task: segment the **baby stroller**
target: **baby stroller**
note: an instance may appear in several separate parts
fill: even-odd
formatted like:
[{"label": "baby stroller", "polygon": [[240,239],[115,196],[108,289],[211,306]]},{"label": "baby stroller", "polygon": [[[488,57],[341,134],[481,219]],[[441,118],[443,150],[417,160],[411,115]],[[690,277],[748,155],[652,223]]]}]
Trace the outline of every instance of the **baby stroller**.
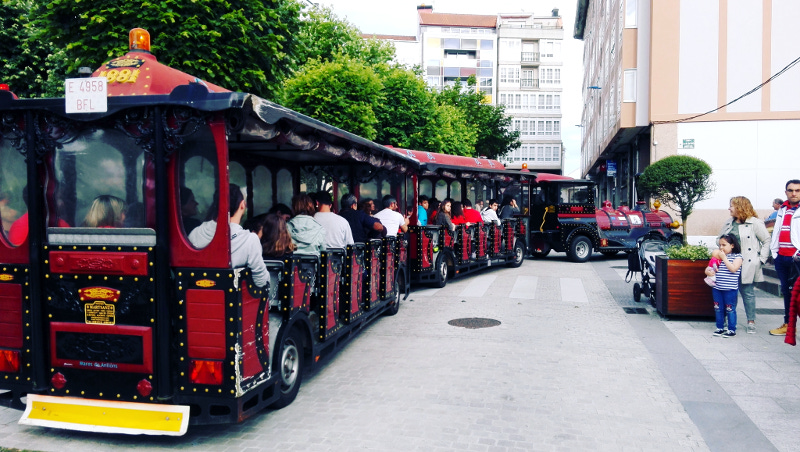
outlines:
[{"label": "baby stroller", "polygon": [[628,259],[628,271],[626,275],[626,282],[633,280],[636,273],[641,273],[641,282],[635,282],[633,288],[633,297],[635,302],[640,302],[643,294],[646,298],[650,299],[651,303],[655,301],[655,279],[656,257],[660,255],[665,255],[665,250],[668,246],[668,242],[663,238],[659,236],[646,236],[637,240],[637,251],[629,254]]}]

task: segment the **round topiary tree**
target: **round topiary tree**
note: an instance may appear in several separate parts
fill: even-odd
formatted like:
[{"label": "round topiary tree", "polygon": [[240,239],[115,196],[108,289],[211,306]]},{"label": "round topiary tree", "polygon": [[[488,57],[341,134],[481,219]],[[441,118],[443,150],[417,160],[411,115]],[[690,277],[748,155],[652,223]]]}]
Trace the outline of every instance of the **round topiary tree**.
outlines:
[{"label": "round topiary tree", "polygon": [[686,244],[687,236],[686,221],[692,212],[696,203],[710,198],[715,189],[715,185],[711,180],[712,169],[704,160],[695,157],[684,155],[675,155],[660,160],[648,166],[640,177],[638,183],[640,191],[647,196],[657,199],[674,209],[680,215],[683,231],[683,239]]}]

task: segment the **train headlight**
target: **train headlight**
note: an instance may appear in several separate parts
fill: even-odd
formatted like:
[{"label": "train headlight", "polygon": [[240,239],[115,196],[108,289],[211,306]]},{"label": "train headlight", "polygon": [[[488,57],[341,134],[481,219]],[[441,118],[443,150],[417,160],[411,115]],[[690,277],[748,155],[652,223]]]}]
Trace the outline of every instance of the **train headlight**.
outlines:
[{"label": "train headlight", "polygon": [[149,32],[141,28],[133,28],[129,33],[129,50],[141,50],[149,52],[150,50],[150,37]]}]

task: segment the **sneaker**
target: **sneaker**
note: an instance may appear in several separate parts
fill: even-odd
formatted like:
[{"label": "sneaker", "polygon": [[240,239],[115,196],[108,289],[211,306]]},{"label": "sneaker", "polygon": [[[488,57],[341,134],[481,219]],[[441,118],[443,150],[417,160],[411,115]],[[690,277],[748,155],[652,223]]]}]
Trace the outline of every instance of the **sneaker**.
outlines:
[{"label": "sneaker", "polygon": [[728,330],[721,336],[727,338],[736,336],[736,332],[733,330]]},{"label": "sneaker", "polygon": [[711,287],[715,287],[715,279],[711,277],[708,277],[704,278],[704,281],[707,285]]},{"label": "sneaker", "polygon": [[722,336],[725,334],[725,330],[723,329],[716,329],[713,333],[714,336]]},{"label": "sneaker", "polygon": [[775,329],[769,331],[770,335],[779,336],[785,336],[787,333],[788,325],[786,324],[782,324],[781,326]]},{"label": "sneaker", "polygon": [[755,334],[756,332],[756,330],[754,322],[748,322],[746,332],[749,334]]}]

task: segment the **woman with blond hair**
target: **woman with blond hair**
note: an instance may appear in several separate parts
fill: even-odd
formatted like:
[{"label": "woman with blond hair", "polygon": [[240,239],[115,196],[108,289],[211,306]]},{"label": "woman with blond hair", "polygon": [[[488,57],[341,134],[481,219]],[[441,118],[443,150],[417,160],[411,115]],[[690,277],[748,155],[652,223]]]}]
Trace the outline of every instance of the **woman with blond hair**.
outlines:
[{"label": "woman with blond hair", "polygon": [[93,202],[84,220],[84,227],[109,228],[113,228],[122,227],[125,219],[125,204],[123,200],[117,197],[109,195],[99,195]]},{"label": "woman with blond hair", "polygon": [[749,199],[743,196],[731,197],[729,211],[731,216],[722,227],[719,237],[728,234],[733,234],[739,241],[743,258],[742,270],[740,276],[739,290],[741,294],[747,317],[747,333],[755,334],[755,295],[754,290],[756,282],[764,281],[762,266],[767,260],[770,254],[769,242],[771,237],[767,231],[763,220],[759,219]]}]

